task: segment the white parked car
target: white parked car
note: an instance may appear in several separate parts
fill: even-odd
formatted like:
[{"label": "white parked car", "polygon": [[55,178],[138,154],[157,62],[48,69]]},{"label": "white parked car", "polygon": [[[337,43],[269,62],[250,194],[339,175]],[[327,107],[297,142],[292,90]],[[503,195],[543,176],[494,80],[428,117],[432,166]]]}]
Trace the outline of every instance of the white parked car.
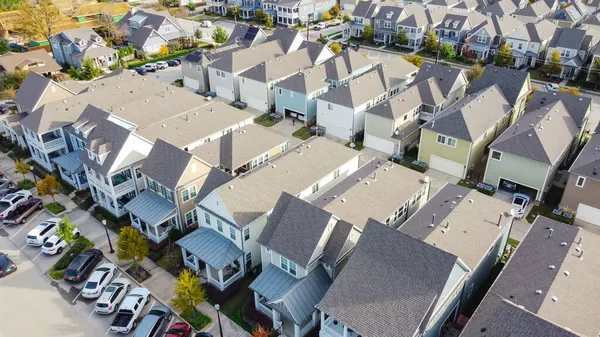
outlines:
[{"label": "white parked car", "polygon": [[0,201],[0,218],[4,218],[10,216],[15,209],[18,205],[33,197],[29,190],[21,190],[16,192],[5,195]]},{"label": "white parked car", "polygon": [[104,263],[93,272],[88,280],[85,285],[81,293],[84,298],[99,298],[106,287],[110,282],[115,275],[117,270],[115,265],[111,263]]},{"label": "white parked car", "polygon": [[524,194],[520,193],[514,193],[511,199],[511,205],[517,206],[516,212],[515,216],[518,218],[522,218],[530,202],[530,197]]},{"label": "white parked car", "polygon": [[110,314],[114,312],[118,307],[129,291],[131,286],[131,284],[129,280],[125,278],[117,278],[110,284],[106,288],[96,303],[95,308],[95,312],[103,314]]},{"label": "white parked car", "polygon": [[168,68],[168,63],[165,61],[158,61],[160,62],[156,62],[156,65],[157,69],[161,70],[164,69]]},{"label": "white parked car", "polygon": [[558,85],[554,83],[546,83],[545,87],[547,91],[558,91],[559,87],[560,89],[559,85]]},{"label": "white parked car", "polygon": [[[62,239],[56,234],[54,234],[44,243],[41,249],[42,252],[49,255],[61,254],[63,250],[67,247],[67,242]],[[73,233],[76,239],[80,236],[80,232],[78,228],[73,229]],[[58,230],[58,225],[57,228]]]},{"label": "white parked car", "polygon": [[154,63],[148,63],[144,65],[143,68],[144,69],[148,72],[156,72],[157,70],[157,65]]},{"label": "white parked car", "polygon": [[128,333],[137,327],[137,319],[140,315],[144,307],[150,300],[150,293],[148,289],[139,287],[133,289],[129,295],[123,300],[109,329],[111,332],[118,333]]},{"label": "white parked car", "polygon": [[201,27],[208,28],[212,27],[212,22],[207,20],[203,21],[202,21],[200,25]]},{"label": "white parked car", "polygon": [[319,30],[327,28],[328,26],[326,22],[320,22],[312,26],[312,29],[315,30]]},{"label": "white parked car", "polygon": [[40,246],[44,244],[54,235],[55,235],[58,229],[58,223],[62,220],[58,218],[52,218],[45,221],[40,222],[37,226],[28,233],[26,240],[27,244],[33,246]]}]

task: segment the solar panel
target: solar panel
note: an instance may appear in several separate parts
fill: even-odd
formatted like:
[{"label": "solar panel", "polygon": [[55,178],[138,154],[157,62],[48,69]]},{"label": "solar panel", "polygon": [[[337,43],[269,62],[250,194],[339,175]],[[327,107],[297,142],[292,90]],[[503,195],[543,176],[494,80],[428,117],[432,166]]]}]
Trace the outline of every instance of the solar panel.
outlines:
[{"label": "solar panel", "polygon": [[244,41],[245,40],[253,41],[258,33],[259,32],[259,28],[257,27],[251,26],[253,27],[249,27],[244,37]]}]

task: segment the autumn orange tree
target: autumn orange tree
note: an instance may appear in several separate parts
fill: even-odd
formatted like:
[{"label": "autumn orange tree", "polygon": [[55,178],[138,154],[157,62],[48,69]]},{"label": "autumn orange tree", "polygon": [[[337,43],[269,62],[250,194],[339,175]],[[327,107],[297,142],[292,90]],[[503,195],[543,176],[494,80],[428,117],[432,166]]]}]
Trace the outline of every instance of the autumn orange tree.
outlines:
[{"label": "autumn orange tree", "polygon": [[271,330],[268,330],[263,327],[260,325],[258,325],[257,328],[254,329],[252,335],[252,337],[270,337],[271,335]]},{"label": "autumn orange tree", "polygon": [[52,197],[54,204],[56,201],[54,195],[58,194],[58,190],[62,187],[53,175],[47,175],[45,178],[37,182],[37,187],[39,195],[43,196],[47,195]]}]

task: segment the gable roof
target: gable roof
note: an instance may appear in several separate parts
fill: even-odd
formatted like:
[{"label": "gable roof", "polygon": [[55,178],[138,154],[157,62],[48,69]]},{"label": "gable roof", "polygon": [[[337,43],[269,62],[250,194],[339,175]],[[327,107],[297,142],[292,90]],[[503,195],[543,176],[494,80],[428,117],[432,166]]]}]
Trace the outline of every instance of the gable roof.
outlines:
[{"label": "gable roof", "polygon": [[394,120],[401,118],[407,113],[422,105],[437,106],[443,103],[445,99],[437,82],[432,77],[411,86],[406,90],[391,98],[381,103],[374,106],[366,111],[368,113]]},{"label": "gable roof", "polygon": [[[178,31],[169,33],[169,37],[172,36],[178,37],[181,35],[182,29],[176,19],[167,11],[156,11],[150,8],[146,8],[142,10],[130,10],[118,23],[119,27],[123,28],[128,30],[127,41],[135,45],[137,48],[142,48],[155,30],[157,32],[163,23],[167,20],[171,22],[175,26]],[[129,20],[135,18],[143,19],[143,23],[141,27],[137,29],[129,28]],[[158,35],[162,38],[165,39],[162,35]],[[169,38],[167,36],[166,41],[168,42]]]},{"label": "gable roof", "polygon": [[592,99],[588,97],[577,96],[561,92],[552,92],[534,91],[532,96],[527,106],[526,111],[536,110],[545,105],[551,103],[553,103],[559,100],[563,102],[566,108],[578,127],[582,128],[583,123],[591,108]]},{"label": "gable roof", "polygon": [[154,143],[151,150],[145,160],[141,170],[144,174],[168,188],[175,191],[179,181],[186,169],[193,156],[189,153],[158,138]]},{"label": "gable roof", "polygon": [[[529,73],[492,65],[487,65],[481,77],[474,80],[469,88],[467,92],[469,94],[477,92],[495,84],[497,84],[508,101],[514,107],[520,97],[521,98],[520,94],[524,86],[531,87],[529,80]],[[527,95],[528,91],[524,94]]]},{"label": "gable roof", "polygon": [[344,255],[351,249],[353,244],[349,241],[350,233],[354,230],[353,225],[348,222],[343,220],[338,220],[324,248],[321,260],[324,263],[329,266],[333,266],[344,257]]},{"label": "gable roof", "polygon": [[595,133],[591,137],[589,141],[585,145],[571,166],[568,172],[588,177],[593,179],[600,180],[598,174],[600,170],[600,151],[598,150],[600,147],[600,136],[598,132],[600,128],[597,128]]},{"label": "gable roof", "polygon": [[581,49],[586,35],[586,31],[581,29],[575,28],[557,28],[552,38],[549,43],[549,47],[558,47],[572,49]]},{"label": "gable roof", "polygon": [[470,142],[475,141],[500,120],[508,115],[512,109],[509,103],[502,93],[498,85],[494,85],[465,97],[441,112],[421,127],[423,128],[449,136],[454,137]]},{"label": "gable roof", "polygon": [[453,89],[457,89],[455,86],[462,80],[466,86],[466,78],[463,70],[439,64],[436,64],[428,62],[424,62],[418,72],[414,80],[414,84],[433,77],[438,83],[443,95],[447,97]]},{"label": "gable roof", "polygon": [[[535,42],[541,42],[546,41],[551,38],[558,27],[553,23],[549,21],[544,19],[536,23],[528,23],[520,27],[514,32],[518,32],[520,36],[525,37],[528,41]],[[512,33],[508,36],[514,38],[520,38],[512,35],[515,33]]]},{"label": "gable roof", "polygon": [[[11,72],[18,70],[24,70],[41,74],[60,70],[63,68],[43,49],[39,49],[37,50],[30,51],[23,53],[15,53],[9,52],[0,56],[0,66],[2,71]],[[38,64],[30,67],[33,64]]]},{"label": "gable roof", "polygon": [[351,108],[355,108],[376,97],[385,93],[387,89],[384,84],[381,77],[376,69],[368,72],[350,81],[344,85],[328,91],[319,97],[319,99],[336,104]]},{"label": "gable roof", "polygon": [[553,9],[544,1],[538,1],[530,4],[523,8],[515,12],[514,15],[531,17],[534,18],[538,18],[546,15],[550,13]]},{"label": "gable roof", "polygon": [[306,40],[303,34],[300,30],[291,29],[286,27],[276,27],[274,32],[266,40],[266,42],[279,41],[279,42],[284,53],[289,53],[294,45],[294,41],[295,41],[299,38],[302,40]]},{"label": "gable roof", "polygon": [[22,111],[30,113],[35,109],[37,104],[45,92],[48,87],[53,81],[50,79],[34,72],[29,72],[20,87],[17,91],[13,101],[18,104]]},{"label": "gable roof", "polygon": [[360,17],[367,18],[367,19],[372,18],[376,10],[378,5],[375,1],[371,0],[369,1],[358,1],[352,13],[352,16],[356,17]]},{"label": "gable roof", "polygon": [[513,13],[519,9],[512,1],[508,0],[502,0],[497,2],[496,2],[491,5],[484,8],[479,11],[485,14],[494,14],[500,16],[502,16]]},{"label": "gable roof", "polygon": [[300,72],[285,79],[275,85],[276,87],[280,87],[288,90],[304,94],[311,93],[321,89],[327,88],[329,85],[325,80],[327,77],[324,65],[321,65],[302,72]]},{"label": "gable roof", "polygon": [[323,65],[326,71],[327,79],[339,81],[348,77],[356,70],[374,65],[374,62],[361,54],[350,49],[352,48],[347,48],[333,57],[324,62]]},{"label": "gable roof", "polygon": [[457,257],[419,240],[370,219],[366,225],[352,255],[321,301],[316,307],[328,315],[332,316],[359,334],[365,337],[385,336],[412,337],[422,326],[425,320],[434,308],[457,261]]},{"label": "gable roof", "polygon": [[212,191],[234,179],[233,176],[217,168],[211,168],[198,192],[194,201],[196,204],[198,203],[212,192]]},{"label": "gable roof", "polygon": [[[396,23],[400,18],[401,14],[403,13],[404,9],[400,7],[384,5],[385,6],[380,6],[379,10],[375,17],[376,20],[380,20],[391,21],[392,23]],[[392,24],[392,26],[391,30],[395,30],[395,24]],[[378,29],[384,28],[382,24]]]},{"label": "gable roof", "polygon": [[211,63],[209,67],[220,70],[232,73],[236,73],[244,71],[260,63],[285,54],[286,53],[279,40],[275,40],[270,42],[265,42],[257,47],[245,48],[232,53],[228,53]]}]

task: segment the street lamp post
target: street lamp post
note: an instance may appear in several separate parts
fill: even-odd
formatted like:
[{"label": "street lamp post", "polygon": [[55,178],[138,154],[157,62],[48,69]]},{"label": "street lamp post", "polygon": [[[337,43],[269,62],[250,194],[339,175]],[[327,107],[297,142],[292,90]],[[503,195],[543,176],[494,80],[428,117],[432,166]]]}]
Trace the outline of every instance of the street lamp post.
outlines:
[{"label": "street lamp post", "polygon": [[222,328],[220,317],[220,306],[219,304],[215,304],[215,308],[217,312],[217,315],[219,327],[220,337],[223,337]]},{"label": "street lamp post", "polygon": [[37,179],[34,172],[33,173],[34,167],[32,164],[30,167],[30,169],[34,179],[35,184],[37,187]]},{"label": "street lamp post", "polygon": [[115,252],[112,245],[108,230],[107,225],[107,224],[106,220],[102,220],[102,223],[105,229],[106,234],[108,241],[110,249],[110,253],[113,254]]}]

